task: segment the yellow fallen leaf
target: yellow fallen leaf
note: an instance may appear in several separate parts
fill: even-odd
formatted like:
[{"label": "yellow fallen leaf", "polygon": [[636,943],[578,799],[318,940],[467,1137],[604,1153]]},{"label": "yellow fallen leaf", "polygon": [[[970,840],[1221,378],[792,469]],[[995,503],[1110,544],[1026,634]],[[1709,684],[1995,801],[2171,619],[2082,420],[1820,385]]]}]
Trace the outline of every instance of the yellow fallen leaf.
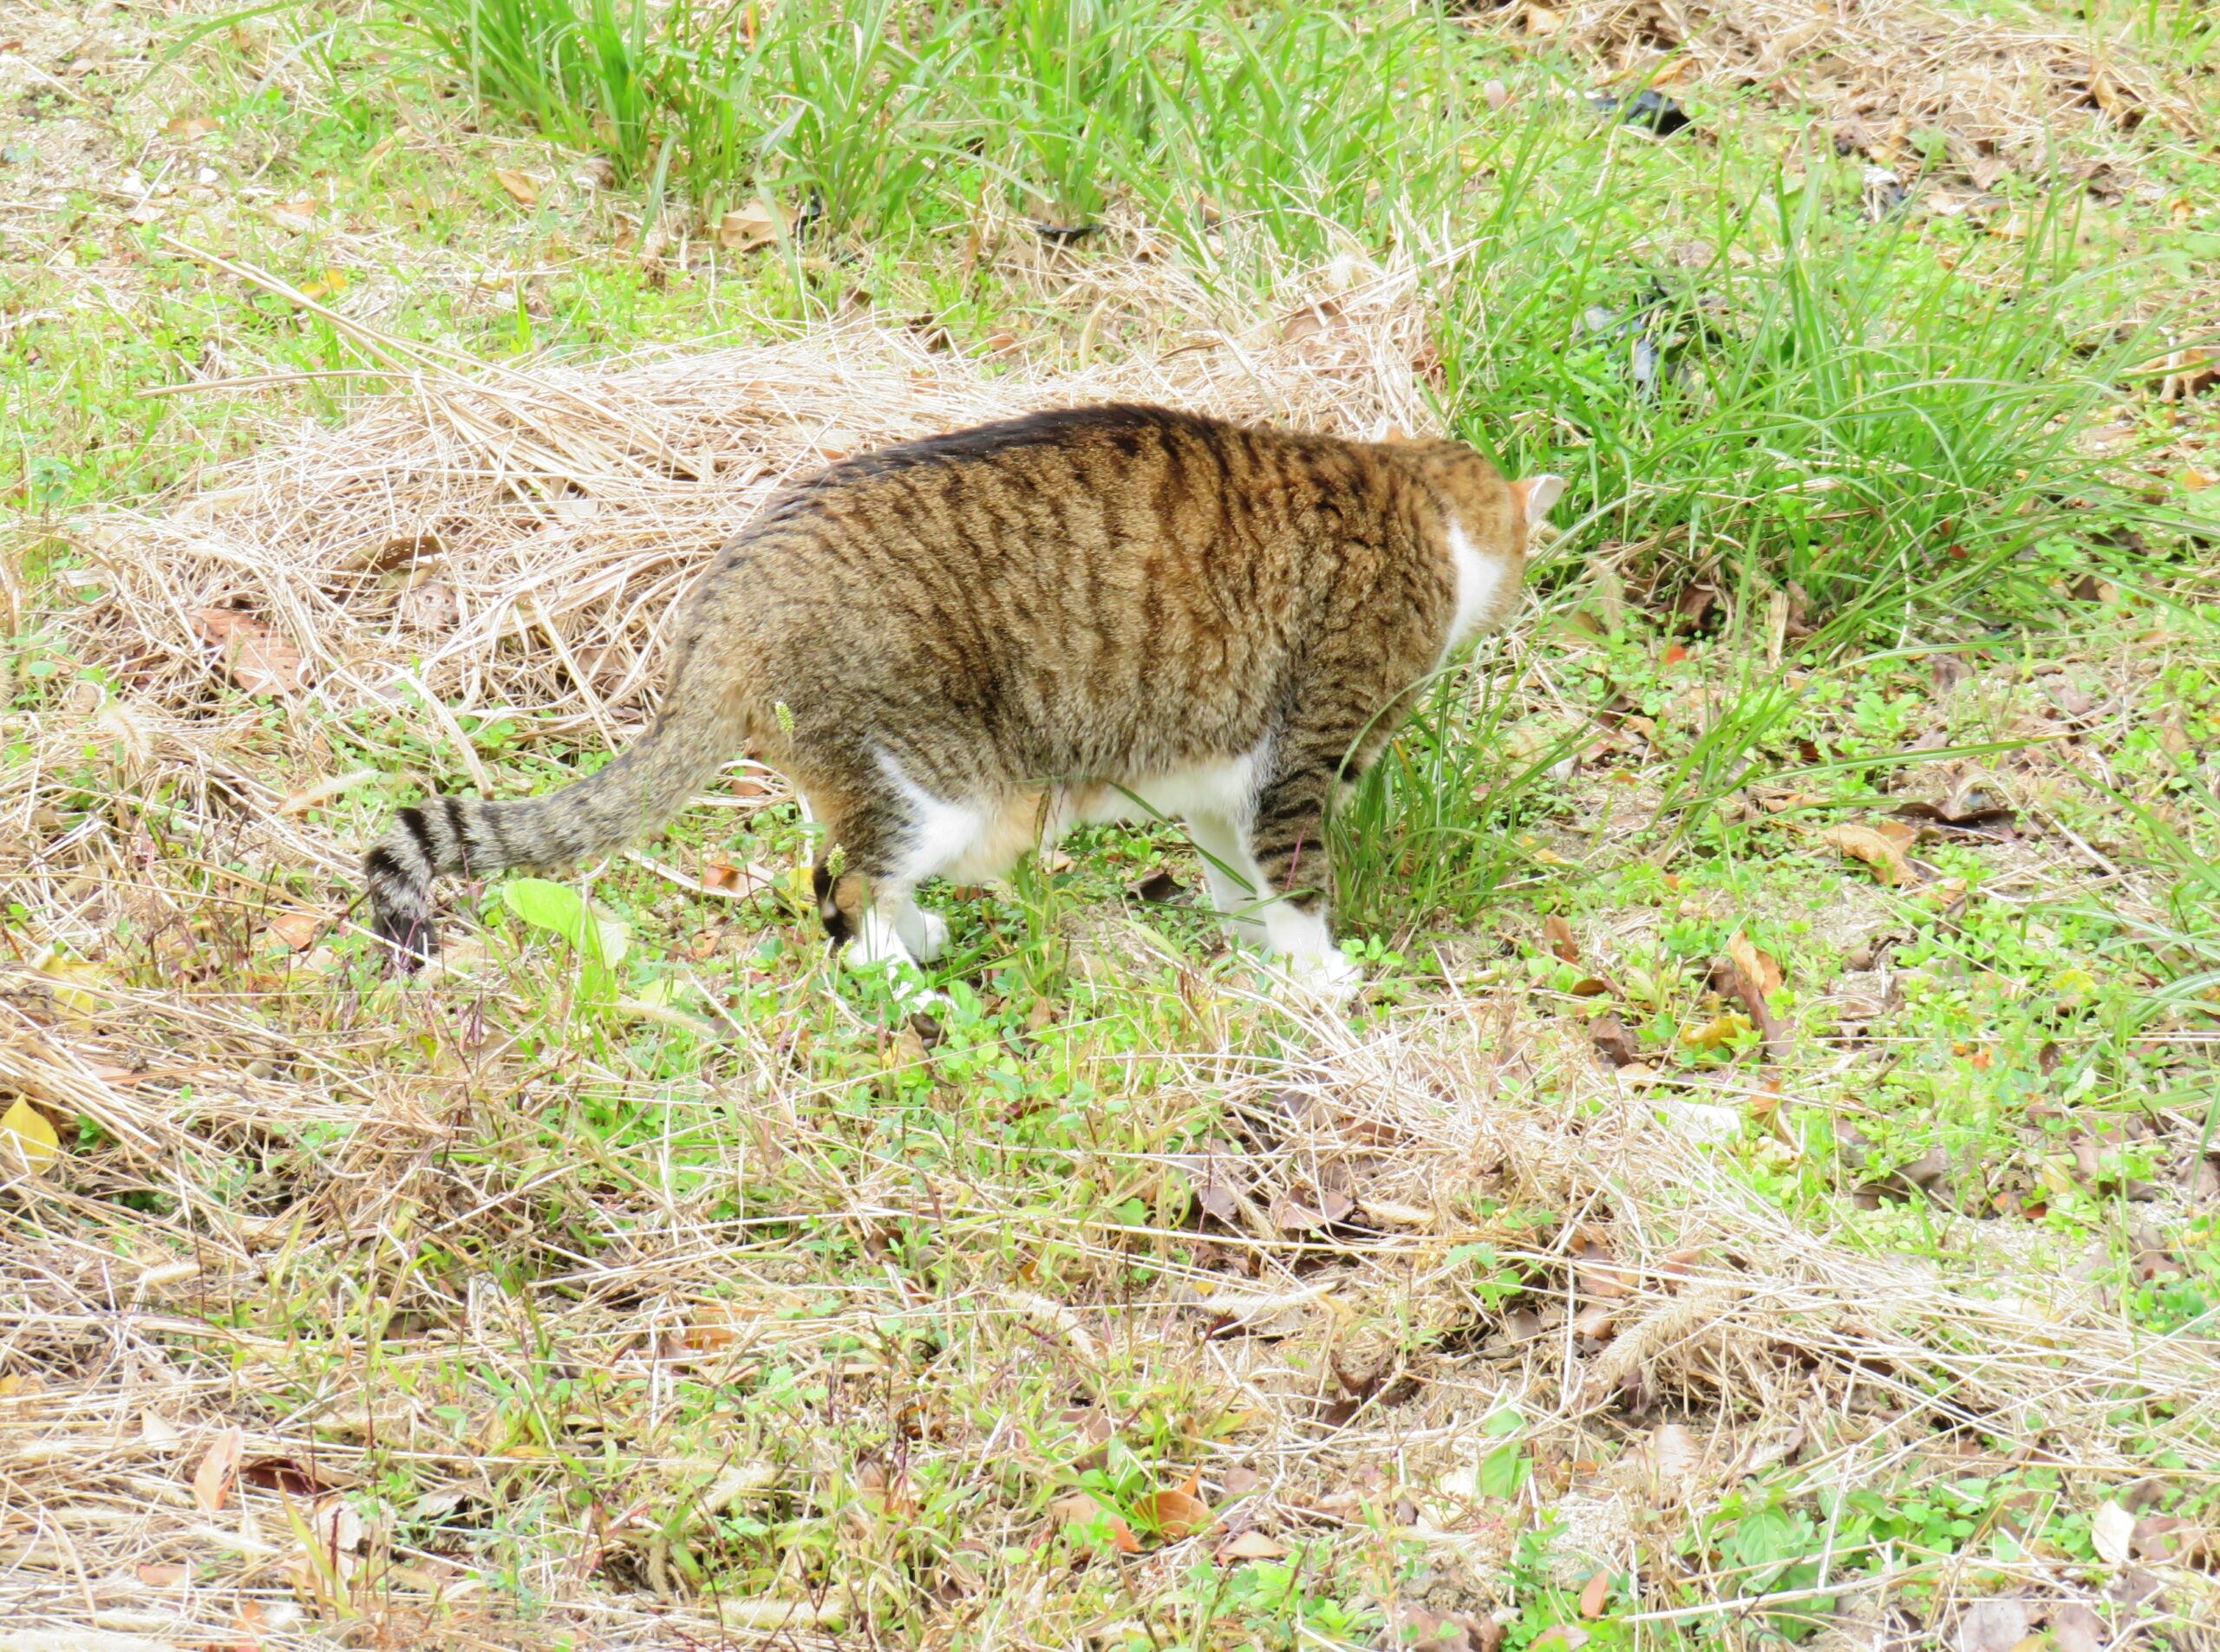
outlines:
[{"label": "yellow fallen leaf", "polygon": [[97,989],[105,983],[105,973],[99,965],[88,961],[64,957],[49,950],[42,953],[33,963],[56,1004],[81,1017],[89,1017],[107,1008],[107,996]]},{"label": "yellow fallen leaf", "polygon": [[1879,881],[1891,887],[1915,878],[1904,854],[1916,837],[1916,829],[1898,822],[1883,822],[1875,824],[1844,823],[1829,828],[1820,834],[1822,840],[1870,866]]},{"label": "yellow fallen leaf", "polygon": [[510,168],[494,168],[493,176],[504,191],[520,205],[529,206],[536,205],[539,198],[539,188],[536,181],[527,174]]},{"label": "yellow fallen leaf", "polygon": [[1701,1027],[1682,1028],[1681,1034],[1681,1042],[1691,1047],[1713,1049],[1731,1042],[1742,1035],[1754,1030],[1753,1022],[1740,1011],[1727,1011]]},{"label": "yellow fallen leaf", "polygon": [[15,1160],[34,1173],[41,1175],[60,1153],[59,1136],[51,1122],[26,1100],[19,1097],[0,1117],[0,1159]]}]

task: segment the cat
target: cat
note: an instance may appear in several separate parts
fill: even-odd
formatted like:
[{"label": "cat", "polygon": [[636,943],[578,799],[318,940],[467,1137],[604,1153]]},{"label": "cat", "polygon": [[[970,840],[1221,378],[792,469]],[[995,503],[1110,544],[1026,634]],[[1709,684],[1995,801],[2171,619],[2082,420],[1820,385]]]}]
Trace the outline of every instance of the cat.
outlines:
[{"label": "cat", "polygon": [[373,928],[398,970],[414,971],[436,950],[430,887],[436,873],[563,870],[603,857],[666,822],[743,748],[789,778],[819,833],[813,879],[824,927],[855,968],[931,962],[946,942],[946,924],[912,898],[926,878],[983,881],[1081,821],[1164,817],[1185,822],[1217,907],[1238,937],[1275,956],[1294,981],[1340,997],[1360,974],[1331,941],[1324,832],[1329,800],[1372,764],[1426,678],[1515,604],[1530,532],[1565,486],[1552,474],[1511,481],[1477,451],[1444,440],[1372,443],[1245,427],[1153,407],[1112,404],[1046,413],[858,454],[782,490],[719,553],[692,593],[673,639],[661,706],[648,732],[595,774],[548,795],[509,802],[441,796],[405,809],[365,861]]}]

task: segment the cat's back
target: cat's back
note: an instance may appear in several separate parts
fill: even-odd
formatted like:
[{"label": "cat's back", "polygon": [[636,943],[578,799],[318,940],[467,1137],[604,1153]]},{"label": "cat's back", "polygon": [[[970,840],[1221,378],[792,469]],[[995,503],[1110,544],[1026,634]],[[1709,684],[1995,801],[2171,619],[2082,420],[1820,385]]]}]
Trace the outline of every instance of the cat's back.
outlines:
[{"label": "cat's back", "polygon": [[1293,550],[1307,523],[1324,515],[1341,537],[1392,505],[1376,450],[1337,439],[1247,427],[1157,406],[1114,404],[1050,411],[898,445],[839,461],[776,497],[745,538],[770,546],[800,538],[854,561],[924,572],[938,565],[963,578],[983,572],[1110,577],[1129,572],[1210,574],[1213,564]]}]

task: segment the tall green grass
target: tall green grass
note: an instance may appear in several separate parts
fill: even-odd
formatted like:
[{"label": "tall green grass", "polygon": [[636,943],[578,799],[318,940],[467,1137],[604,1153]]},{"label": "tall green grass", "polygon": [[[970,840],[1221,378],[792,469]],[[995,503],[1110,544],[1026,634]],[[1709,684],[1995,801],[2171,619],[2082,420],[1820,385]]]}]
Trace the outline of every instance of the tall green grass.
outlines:
[{"label": "tall green grass", "polygon": [[[2080,535],[2104,531],[2140,508],[2112,483],[2119,455],[2090,453],[2079,440],[2095,410],[2120,394],[2156,347],[2149,332],[2096,332],[2120,272],[2079,269],[2071,210],[2043,213],[2008,256],[1981,249],[1945,258],[1907,225],[1868,224],[1816,160],[1793,191],[1783,178],[1737,176],[1730,156],[1688,165],[1680,190],[1692,209],[1668,249],[1655,236],[1655,156],[1596,155],[1589,191],[1551,212],[1498,211],[1483,227],[1471,265],[1483,273],[1446,294],[1441,335],[1448,406],[1468,437],[1508,446],[1512,467],[1574,468],[1587,526],[1583,546],[1608,544],[1669,597],[1675,584],[1701,578],[1731,595],[1792,588],[1825,643],[1860,643],[1896,635],[1911,613],[1981,628],[2038,602]],[[1531,209],[1554,178],[1544,173],[1522,191]]]},{"label": "tall green grass", "polygon": [[785,0],[771,5],[601,0],[425,0],[414,10],[415,33],[474,95],[567,143],[606,153],[624,181],[683,193],[708,211],[761,192],[840,232],[901,238],[955,220],[989,192],[1047,222],[1076,226],[1116,193],[1131,196],[1206,262],[1258,240],[1276,252],[1308,256],[1336,250],[1339,233],[1377,242],[1408,215],[1436,212],[1455,192],[1466,35],[1434,5],[1393,6],[1362,13],[1278,3],[1255,9],[1223,0],[1016,0],[997,6],[878,0]]}]

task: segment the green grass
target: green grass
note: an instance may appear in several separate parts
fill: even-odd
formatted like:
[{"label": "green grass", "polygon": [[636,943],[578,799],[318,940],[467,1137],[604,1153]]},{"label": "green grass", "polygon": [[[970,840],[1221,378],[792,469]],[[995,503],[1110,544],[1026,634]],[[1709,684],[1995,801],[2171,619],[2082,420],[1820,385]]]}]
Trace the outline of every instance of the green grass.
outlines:
[{"label": "green grass", "polygon": [[1029,0],[999,7],[857,5],[823,0],[762,8],[683,4],[658,12],[602,0],[583,10],[542,0],[437,0],[415,13],[427,45],[479,96],[570,145],[604,150],[626,179],[681,193],[711,215],[758,191],[830,232],[895,240],[957,228],[986,199],[1062,226],[1083,225],[1113,194],[1131,197],[1203,263],[1258,266],[1263,247],[1316,257],[1350,233],[1367,244],[1431,219],[1457,192],[1472,64],[1459,24],[1427,7],[1399,8],[1357,20],[1325,9]]},{"label": "green grass", "polygon": [[[1868,1587],[1947,1643],[1966,1598],[2063,1589],[2124,1623],[2095,1534],[2108,1502],[2209,1525],[2211,1427],[2192,1385],[2220,1314],[2212,1023],[2220,967],[2220,636],[2213,626],[2210,400],[2159,406],[2144,369],[2210,251],[2169,204],[2212,184],[2210,159],[2150,141],[2146,193],[2100,207],[2058,179],[2008,178],[1997,212],[1871,221],[1857,174],[1756,93],[1691,96],[1701,130],[1655,143],[1558,99],[1579,61],[1428,10],[1016,0],[1003,7],[436,4],[398,19],[310,8],[176,35],[178,75],[94,67],[25,104],[33,141],[90,109],[133,165],[185,184],[144,224],[106,173],[58,171],[33,257],[0,262],[10,526],[1,783],[8,1071],[59,1127],[60,1167],[9,1190],[10,1319],[0,1404],[68,1403],[102,1456],[25,1456],[19,1507],[153,1511],[66,1520],[77,1556],[8,1548],[10,1610],[34,1624],[147,1608],[149,1555],[200,1582],[186,1639],[240,1638],[239,1602],[412,1645],[761,1636],[760,1614],[821,1600],[851,1640],[931,1645],[1094,1644],[1132,1649],[1386,1645],[1406,1608],[1499,1616],[1512,1652],[1531,1648],[1779,1646]],[[147,399],[179,380],[363,367],[325,323],[175,252],[165,234],[324,290],[388,333],[522,366],[789,329],[859,309],[945,329],[954,349],[1074,364],[1172,347],[1202,319],[1123,295],[1145,244],[1237,317],[1275,315],[1337,254],[1421,267],[1440,415],[1512,464],[1577,476],[1518,630],[1446,673],[1335,824],[1342,906],[1374,983],[1344,1025],[1318,1028],[1262,1005],[1195,898],[1196,861],[1174,829],[1104,829],[996,891],[931,893],[956,927],[934,1023],[839,971],[793,904],[704,899],[621,862],[584,885],[479,891],[469,976],[406,990],[370,982],[336,872],[419,780],[470,782],[422,713],[253,702],[229,689],[153,706],[82,526],[107,506],[159,510],[297,418],[344,418],[381,381],[319,379]],[[1652,1278],[1629,1306],[1567,1257],[1596,1228],[1649,1265],[1694,1246],[1701,1271],[1759,1295],[1739,1364],[1659,1358],[1646,1401],[1576,1395],[1559,1378],[1600,1356],[1558,1312],[1683,1302]],[[210,1547],[111,1461],[185,1496],[209,1427],[234,1420],[365,1523],[357,1568],[317,1570],[268,1485],[237,1489],[277,1558]],[[1894,889],[1819,836],[1965,785],[2009,795],[2013,842],[1929,829]],[[1996,1404],[1975,1319],[1928,1319],[1928,1289],[2050,1303],[2063,1316]],[[694,811],[657,856],[787,865],[802,826],[781,806]],[[560,784],[581,754],[526,719],[454,706],[483,762],[533,790]],[[2116,0],[2096,20],[2193,77],[2213,50],[2204,8]],[[1225,1557],[1150,1519],[1189,1477],[1281,1552]],[[2197,1647],[2211,1583],[2203,1563],[2168,1568],[2152,1644]],[[1779,1054],[1718,969],[1738,939],[1778,962]],[[760,194],[800,215],[785,242],[748,255],[715,245],[717,219]],[[147,1445],[153,1382],[120,1384],[111,1329],[142,1370],[191,1384],[177,1450]],[[1324,1203],[1336,1167],[1390,1219],[1338,1231],[1273,1215],[1276,1198]],[[1683,1498],[1642,1478],[1665,1421],[1720,1447]],[[1646,1113],[1692,1102],[1727,1114],[1714,1140],[1642,1132]],[[379,776],[263,830],[278,798],[357,769]],[[1038,262],[1011,217],[1104,227]],[[1611,1078],[1591,1050],[1607,1015],[1649,1079]],[[160,727],[144,768],[102,713],[119,704]],[[1257,1176],[1255,1223],[1223,1203],[1211,1160]],[[1581,1512],[1617,1497],[1639,1518],[1600,1538]],[[1301,1298],[1247,1323],[1229,1300]],[[297,947],[272,911],[323,920]],[[568,181],[597,153],[614,188]]]}]

